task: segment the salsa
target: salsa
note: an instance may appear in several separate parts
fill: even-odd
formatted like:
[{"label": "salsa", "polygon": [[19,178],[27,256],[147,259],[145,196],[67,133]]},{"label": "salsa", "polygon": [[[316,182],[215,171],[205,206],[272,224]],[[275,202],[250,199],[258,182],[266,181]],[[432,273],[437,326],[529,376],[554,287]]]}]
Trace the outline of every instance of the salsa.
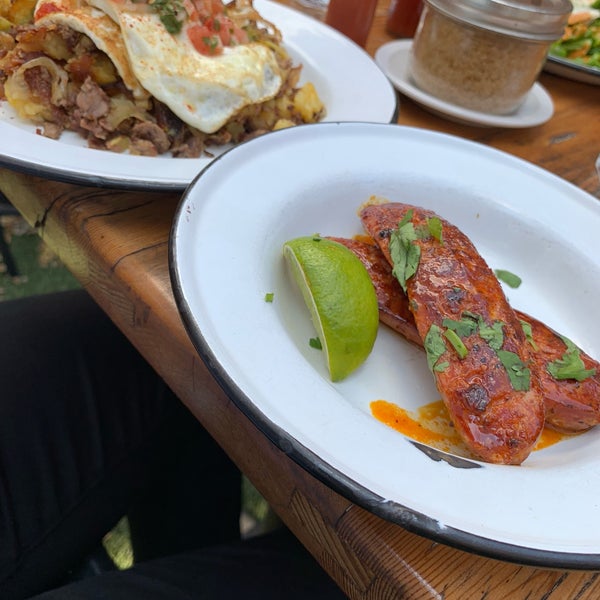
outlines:
[{"label": "salsa", "polygon": [[187,36],[194,47],[199,53],[208,56],[220,55],[225,47],[248,43],[249,39],[247,32],[235,23],[227,14],[227,10],[221,0],[150,0],[149,5],[159,16],[162,23],[169,33],[177,34],[185,28]]}]

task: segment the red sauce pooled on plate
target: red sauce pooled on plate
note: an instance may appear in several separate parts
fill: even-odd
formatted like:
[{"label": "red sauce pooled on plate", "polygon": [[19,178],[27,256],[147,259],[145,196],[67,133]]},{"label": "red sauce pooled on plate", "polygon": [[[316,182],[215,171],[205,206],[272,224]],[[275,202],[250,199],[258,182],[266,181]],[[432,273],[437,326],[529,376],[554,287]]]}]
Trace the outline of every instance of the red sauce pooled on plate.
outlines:
[{"label": "red sauce pooled on plate", "polygon": [[[370,403],[371,412],[376,419],[394,429],[409,438],[442,451],[451,453],[462,457],[476,459],[463,442],[455,429],[444,405],[441,400],[422,406],[414,414],[390,402],[383,400],[377,400]],[[539,450],[553,445],[573,436],[545,428],[534,449]]]}]

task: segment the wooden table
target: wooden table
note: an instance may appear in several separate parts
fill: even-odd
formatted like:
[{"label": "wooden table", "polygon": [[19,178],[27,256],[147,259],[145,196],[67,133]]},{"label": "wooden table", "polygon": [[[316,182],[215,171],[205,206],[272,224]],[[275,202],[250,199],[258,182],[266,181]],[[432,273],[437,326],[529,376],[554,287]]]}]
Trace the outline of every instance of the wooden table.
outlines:
[{"label": "wooden table", "polygon": [[[168,271],[168,236],[179,193],[126,192],[54,182],[0,168],[0,188],[97,301],[162,376],[255,485],[279,515],[352,599],[436,598],[455,599],[485,598],[593,599],[600,597],[600,581],[596,572],[566,572],[521,566],[473,555],[425,539],[381,519],[343,498],[299,467],[264,437],[220,390],[197,355],[182,325],[171,289]],[[464,126],[431,115],[406,98],[401,99],[399,123],[449,133],[487,144],[528,160],[560,176],[600,198],[600,185],[593,165],[600,150],[598,113],[600,88],[544,74],[540,80],[554,98],[556,114],[546,125],[518,131]],[[366,49],[371,53],[390,38],[384,31],[387,0],[380,4]]]}]

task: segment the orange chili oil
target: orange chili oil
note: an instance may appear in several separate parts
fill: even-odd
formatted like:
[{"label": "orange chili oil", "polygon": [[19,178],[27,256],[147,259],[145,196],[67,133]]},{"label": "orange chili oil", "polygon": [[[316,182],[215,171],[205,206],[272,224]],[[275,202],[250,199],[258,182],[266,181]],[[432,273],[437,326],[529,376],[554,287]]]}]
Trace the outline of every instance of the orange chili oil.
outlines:
[{"label": "orange chili oil", "polygon": [[[390,402],[383,400],[377,400],[370,403],[371,413],[376,419],[415,441],[422,443],[442,451],[451,453],[468,458],[476,458],[469,450],[460,437],[453,425],[443,401],[439,400],[420,407],[416,412],[410,412]],[[573,436],[545,428],[542,433],[533,451],[551,446]]]}]

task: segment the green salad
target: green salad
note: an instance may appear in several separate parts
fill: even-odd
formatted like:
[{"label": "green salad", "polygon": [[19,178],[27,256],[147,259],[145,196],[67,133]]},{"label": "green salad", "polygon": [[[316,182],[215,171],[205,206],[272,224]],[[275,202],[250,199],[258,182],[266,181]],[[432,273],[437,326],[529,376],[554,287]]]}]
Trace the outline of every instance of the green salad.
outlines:
[{"label": "green salad", "polygon": [[600,69],[600,16],[598,12],[600,8],[600,0],[596,0],[588,4],[589,10],[577,10],[572,13],[562,38],[553,44],[549,50],[550,55],[571,60],[579,64]]}]

